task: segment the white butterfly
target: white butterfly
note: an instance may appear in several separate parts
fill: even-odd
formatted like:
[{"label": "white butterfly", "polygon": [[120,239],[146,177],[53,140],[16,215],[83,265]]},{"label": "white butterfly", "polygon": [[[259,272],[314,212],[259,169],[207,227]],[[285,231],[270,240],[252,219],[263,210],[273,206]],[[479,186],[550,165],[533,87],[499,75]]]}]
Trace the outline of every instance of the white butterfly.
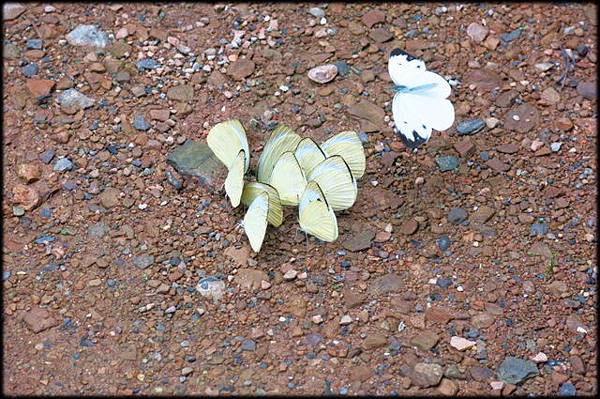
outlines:
[{"label": "white butterfly", "polygon": [[447,99],[451,92],[451,87],[443,77],[426,69],[423,61],[414,57],[400,49],[396,48],[391,52],[388,63],[389,74],[394,83],[395,94],[393,99],[392,110],[396,131],[405,145],[413,150],[430,139],[432,129],[443,131],[452,126],[455,116],[453,104]]}]

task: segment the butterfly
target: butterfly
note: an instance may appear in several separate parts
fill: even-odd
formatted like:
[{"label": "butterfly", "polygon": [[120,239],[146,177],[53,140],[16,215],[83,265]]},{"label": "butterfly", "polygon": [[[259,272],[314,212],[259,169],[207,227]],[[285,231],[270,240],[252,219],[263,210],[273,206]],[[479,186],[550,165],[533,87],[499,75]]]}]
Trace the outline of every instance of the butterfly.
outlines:
[{"label": "butterfly", "polygon": [[453,105],[447,98],[451,92],[451,87],[445,79],[436,73],[427,70],[423,61],[397,48],[391,51],[388,63],[389,75],[393,81],[395,94],[392,103],[392,110],[396,133],[407,147],[414,149],[429,140],[432,129],[442,131],[451,127],[454,122],[455,114]]},{"label": "butterfly", "polygon": [[324,241],[329,242],[335,241],[338,236],[338,231],[337,220],[333,209],[328,202],[318,183],[314,181],[309,181],[299,201],[299,222],[301,230],[318,238]]}]

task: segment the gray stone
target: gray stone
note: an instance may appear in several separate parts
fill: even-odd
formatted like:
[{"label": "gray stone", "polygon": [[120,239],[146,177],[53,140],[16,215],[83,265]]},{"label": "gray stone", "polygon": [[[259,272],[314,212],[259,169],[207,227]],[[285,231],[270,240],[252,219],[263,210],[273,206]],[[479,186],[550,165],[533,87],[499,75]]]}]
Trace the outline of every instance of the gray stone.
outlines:
[{"label": "gray stone", "polygon": [[189,140],[182,146],[176,149],[167,156],[167,162],[172,166],[180,173],[186,175],[194,176],[199,178],[201,184],[216,187],[220,180],[224,176],[226,169],[213,153],[206,143]]},{"label": "gray stone", "polygon": [[138,70],[143,71],[148,70],[152,70],[157,68],[161,66],[160,65],[156,60],[146,58],[146,59],[139,60],[136,65],[138,69]]},{"label": "gray stone", "polygon": [[155,259],[154,256],[148,255],[138,255],[140,256],[136,256],[133,258],[133,262],[135,266],[141,269],[145,269],[147,268],[153,264]]},{"label": "gray stone", "polygon": [[577,92],[582,96],[587,99],[592,100],[596,99],[597,95],[597,86],[596,82],[587,82],[581,81],[577,86]]},{"label": "gray stone", "polygon": [[454,224],[459,224],[466,220],[468,216],[468,214],[464,209],[460,208],[452,208],[448,214],[447,219],[448,217],[448,221]]},{"label": "gray stone", "polygon": [[459,167],[459,161],[457,157],[450,155],[448,156],[440,156],[436,157],[436,162],[440,171],[444,172],[449,171],[451,171]]},{"label": "gray stone", "polygon": [[559,392],[558,392],[560,396],[574,396],[577,394],[576,387],[570,382],[564,382],[560,387]]},{"label": "gray stone", "polygon": [[29,39],[26,44],[26,47],[29,49],[42,49],[43,47],[43,41],[40,39]]},{"label": "gray stone", "polygon": [[321,8],[315,7],[309,9],[309,13],[313,16],[317,18],[321,18],[325,16],[325,13]]},{"label": "gray stone", "polygon": [[544,236],[548,233],[549,229],[548,225],[545,223],[535,223],[531,225],[530,234],[530,235],[535,236]]},{"label": "gray stone", "polygon": [[476,133],[485,127],[486,125],[484,120],[480,118],[475,119],[467,120],[460,122],[456,128],[459,136],[467,135],[470,135]]},{"label": "gray stone", "polygon": [[58,96],[58,100],[61,106],[69,108],[72,107],[78,107],[82,109],[88,108],[94,105],[95,101],[86,96],[75,89],[71,88],[63,92]]},{"label": "gray stone", "polygon": [[341,76],[347,76],[350,70],[350,68],[346,61],[342,60],[334,63],[335,66],[337,67],[338,73]]},{"label": "gray stone", "polygon": [[242,341],[241,348],[244,351],[249,351],[254,352],[256,349],[256,344],[253,340],[247,339],[246,339]]},{"label": "gray stone", "polygon": [[497,374],[498,378],[507,383],[515,385],[520,383],[532,377],[539,375],[538,368],[534,362],[509,356],[505,358],[497,370]]},{"label": "gray stone", "polygon": [[519,38],[522,32],[522,28],[519,28],[512,31],[513,32],[505,33],[500,35],[500,40],[503,42],[510,42],[515,40]]},{"label": "gray stone", "polygon": [[25,76],[30,78],[31,77],[35,76],[38,72],[39,70],[38,66],[34,63],[30,63],[28,64],[22,68],[22,71]]},{"label": "gray stone", "polygon": [[73,163],[67,158],[60,158],[55,164],[53,170],[58,172],[62,172],[72,170],[73,166]]},{"label": "gray stone", "polygon": [[108,227],[106,224],[102,223],[96,223],[88,227],[88,231],[87,233],[89,237],[96,238],[102,238],[108,231]]},{"label": "gray stone", "polygon": [[41,154],[40,153],[39,158],[44,164],[48,164],[51,162],[55,155],[55,150],[51,148],[49,148]]},{"label": "gray stone", "polygon": [[555,152],[559,152],[561,148],[562,144],[562,142],[552,142],[550,146],[552,151]]},{"label": "gray stone", "polygon": [[14,44],[8,41],[4,41],[3,50],[3,57],[6,59],[15,59],[20,57],[20,51],[18,47]]},{"label": "gray stone", "polygon": [[107,46],[108,42],[108,37],[106,33],[100,30],[94,25],[79,25],[72,31],[66,36],[66,38],[69,44],[77,46],[91,46],[103,48]]},{"label": "gray stone", "polygon": [[138,130],[142,131],[146,131],[150,129],[150,125],[145,119],[142,115],[135,115],[133,121],[133,127]]}]

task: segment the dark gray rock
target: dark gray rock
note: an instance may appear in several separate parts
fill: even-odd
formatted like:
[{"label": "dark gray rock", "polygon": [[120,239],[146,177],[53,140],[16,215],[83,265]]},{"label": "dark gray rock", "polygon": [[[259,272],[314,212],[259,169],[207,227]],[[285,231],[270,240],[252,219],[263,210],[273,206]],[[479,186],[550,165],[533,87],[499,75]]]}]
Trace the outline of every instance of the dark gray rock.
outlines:
[{"label": "dark gray rock", "polygon": [[457,129],[459,136],[475,134],[486,126],[484,119],[476,118],[478,119],[465,120],[458,124]]},{"label": "dark gray rock", "polygon": [[43,41],[40,39],[28,39],[26,45],[27,49],[36,49],[38,50],[43,48]]},{"label": "dark gray rock", "polygon": [[515,40],[519,38],[522,32],[522,28],[517,28],[511,32],[502,34],[500,36],[500,40],[507,43]]},{"label": "dark gray rock", "polygon": [[172,152],[167,156],[167,163],[174,167],[180,173],[185,175],[199,177],[201,184],[216,187],[225,175],[226,169],[213,153],[206,143],[189,140],[183,145]]},{"label": "dark gray rock", "polygon": [[448,214],[447,218],[451,223],[455,224],[459,224],[466,220],[468,216],[468,214],[464,209],[460,208],[452,208]]},{"label": "dark gray rock", "polygon": [[34,76],[38,73],[39,69],[37,65],[34,63],[29,63],[22,68],[22,71],[25,76],[29,78]]},{"label": "dark gray rock", "polygon": [[534,362],[509,356],[505,358],[496,371],[499,379],[507,383],[516,385],[532,377],[539,375],[538,368]]},{"label": "dark gray rock", "polygon": [[455,169],[458,168],[459,162],[458,158],[454,156],[450,155],[446,156],[440,156],[436,157],[436,162],[440,171],[444,172],[446,171],[450,171]]}]

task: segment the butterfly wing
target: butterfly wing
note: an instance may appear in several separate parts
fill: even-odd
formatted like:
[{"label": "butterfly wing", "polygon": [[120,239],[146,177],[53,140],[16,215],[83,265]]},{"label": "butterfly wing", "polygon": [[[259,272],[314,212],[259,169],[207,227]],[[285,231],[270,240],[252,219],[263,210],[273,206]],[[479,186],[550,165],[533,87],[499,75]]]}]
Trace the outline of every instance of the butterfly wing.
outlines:
[{"label": "butterfly wing", "polygon": [[448,129],[454,122],[454,108],[452,104],[449,100],[440,98],[418,95],[407,93],[397,93],[394,97],[392,105],[392,111],[397,130],[406,145],[411,148],[415,148],[419,145],[429,140],[432,129],[440,131]]},{"label": "butterfly wing", "polygon": [[298,144],[294,152],[294,156],[295,155],[303,171],[307,174],[319,163],[323,161],[326,157],[326,155],[322,149],[313,139],[306,137],[301,140]]},{"label": "butterfly wing", "polygon": [[265,192],[260,194],[252,201],[243,220],[244,230],[250,242],[252,249],[256,252],[260,251],[264,238],[266,232],[269,204],[268,194]]},{"label": "butterfly wing", "polygon": [[280,124],[272,133],[269,139],[265,145],[258,162],[258,167],[257,180],[260,182],[268,182],[272,171],[276,163],[284,152],[290,151],[294,151],[296,147],[301,139],[301,137],[288,127],[284,125]]},{"label": "butterfly wing", "polygon": [[388,71],[391,78],[395,85],[408,87],[412,86],[412,76],[426,70],[425,63],[421,60],[407,53],[400,49],[396,48],[390,54],[388,61]]},{"label": "butterfly wing", "polygon": [[246,135],[244,128],[239,120],[230,120],[216,124],[210,131],[207,137],[207,143],[209,147],[221,162],[227,167],[231,165],[237,156],[240,150],[244,151],[246,155],[244,166],[244,171],[248,170],[250,162],[250,152]]},{"label": "butterfly wing", "polygon": [[326,159],[317,165],[311,172],[308,177],[307,181],[314,181],[318,184],[329,204],[334,211],[342,210],[350,208],[355,202],[357,195],[357,189],[356,182],[349,167],[342,157],[337,154]]},{"label": "butterfly wing", "polygon": [[238,206],[240,202],[244,185],[245,159],[246,158],[244,150],[240,150],[238,155],[229,167],[228,175],[225,180],[225,190],[229,198],[231,203],[234,208]]},{"label": "butterfly wing", "polygon": [[323,193],[318,184],[314,181],[309,181],[300,199],[299,206],[299,223],[302,230],[324,241],[331,242],[336,240],[338,236],[338,231],[337,220],[333,210],[329,205]]},{"label": "butterfly wing", "polygon": [[362,177],[366,168],[366,160],[362,144],[356,132],[350,131],[345,131],[334,136],[327,140],[321,147],[328,157],[335,155],[340,155],[347,163],[355,179],[358,179]]},{"label": "butterfly wing", "polygon": [[289,205],[293,206],[298,205],[299,198],[303,192],[306,185],[306,177],[298,161],[292,152],[284,152],[274,167],[270,177],[269,184],[276,189],[279,194],[282,205]]},{"label": "butterfly wing", "polygon": [[265,183],[253,182],[245,183],[242,194],[241,201],[244,205],[249,206],[258,195],[266,192],[268,195],[269,203],[268,222],[275,227],[281,226],[283,219],[283,213],[279,195],[277,191],[271,186]]}]

